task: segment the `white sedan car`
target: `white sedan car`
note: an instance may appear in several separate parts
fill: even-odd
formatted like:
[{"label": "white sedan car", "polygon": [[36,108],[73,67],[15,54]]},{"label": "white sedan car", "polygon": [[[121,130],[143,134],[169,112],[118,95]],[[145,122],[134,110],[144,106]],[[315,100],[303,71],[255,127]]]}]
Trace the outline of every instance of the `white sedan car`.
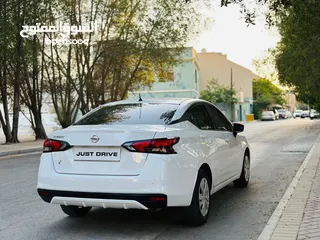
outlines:
[{"label": "white sedan car", "polygon": [[120,101],[103,105],[91,111],[70,127],[52,133],[44,143],[44,148],[39,167],[37,189],[39,194],[43,200],[49,203],[61,205],[62,210],[68,215],[78,217],[86,215],[92,207],[153,210],[169,207],[182,207],[185,218],[192,225],[203,225],[207,220],[210,208],[210,195],[232,182],[237,187],[246,187],[249,181],[250,173],[250,152],[248,143],[245,137],[238,134],[244,130],[244,125],[229,122],[222,112],[213,105],[205,101],[196,99],[162,99],[150,101]]},{"label": "white sedan car", "polygon": [[276,117],[273,111],[264,111],[262,114],[261,120],[264,121],[270,120],[275,121],[276,119]]}]

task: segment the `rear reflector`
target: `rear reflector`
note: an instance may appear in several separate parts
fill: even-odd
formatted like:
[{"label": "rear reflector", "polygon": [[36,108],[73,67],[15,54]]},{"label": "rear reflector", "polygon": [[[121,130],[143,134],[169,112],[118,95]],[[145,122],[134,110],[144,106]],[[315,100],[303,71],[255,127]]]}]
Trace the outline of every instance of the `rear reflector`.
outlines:
[{"label": "rear reflector", "polygon": [[151,197],[147,199],[150,201],[165,201],[166,199],[162,197]]},{"label": "rear reflector", "polygon": [[51,139],[47,139],[44,141],[43,148],[43,152],[48,152],[63,151],[69,149],[71,147],[68,142],[56,140]]},{"label": "rear reflector", "polygon": [[50,194],[47,192],[39,192],[39,195],[42,196],[48,196]]},{"label": "rear reflector", "polygon": [[152,153],[163,154],[176,154],[176,152],[173,148],[173,144],[174,145],[179,142],[179,137],[175,137],[173,138],[167,138],[157,139],[145,140],[133,141],[127,142],[122,145],[125,148],[129,151],[134,152]]}]

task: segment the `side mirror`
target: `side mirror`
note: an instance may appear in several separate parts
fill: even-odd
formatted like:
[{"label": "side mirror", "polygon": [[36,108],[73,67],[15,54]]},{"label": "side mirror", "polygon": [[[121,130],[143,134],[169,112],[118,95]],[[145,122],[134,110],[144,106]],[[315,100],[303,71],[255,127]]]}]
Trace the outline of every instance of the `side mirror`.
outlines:
[{"label": "side mirror", "polygon": [[244,125],[243,124],[235,123],[233,125],[233,130],[235,137],[236,135],[236,134],[244,131]]}]

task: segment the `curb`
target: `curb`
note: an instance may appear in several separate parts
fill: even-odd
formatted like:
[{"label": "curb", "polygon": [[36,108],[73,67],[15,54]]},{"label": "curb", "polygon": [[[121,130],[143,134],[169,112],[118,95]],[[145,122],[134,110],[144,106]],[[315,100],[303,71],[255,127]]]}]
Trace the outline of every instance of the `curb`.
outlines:
[{"label": "curb", "polygon": [[27,153],[40,152],[44,149],[41,147],[34,147],[30,148],[17,150],[15,150],[4,152],[0,152],[0,157],[2,157],[14,155],[24,154]]},{"label": "curb", "polygon": [[301,179],[302,176],[304,172],[307,167],[312,155],[313,155],[316,145],[320,140],[320,135],[319,135],[308,154],[302,163],[295,176],[280,201],[267,223],[257,240],[270,240],[272,237],[287,205],[293,194],[295,190],[297,185]]}]

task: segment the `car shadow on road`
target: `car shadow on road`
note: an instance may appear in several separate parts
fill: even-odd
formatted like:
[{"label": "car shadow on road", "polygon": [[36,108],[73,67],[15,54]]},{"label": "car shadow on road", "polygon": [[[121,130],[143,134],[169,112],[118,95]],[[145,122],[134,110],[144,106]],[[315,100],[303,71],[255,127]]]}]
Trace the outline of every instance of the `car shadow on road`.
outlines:
[{"label": "car shadow on road", "polygon": [[[159,233],[174,229],[176,230],[180,229],[185,232],[182,234],[187,234],[190,229],[190,234],[194,228],[184,224],[183,217],[179,208],[172,208],[164,209],[158,212],[154,212],[141,210],[125,210],[109,209],[93,208],[85,218],[73,218],[62,215],[62,218],[47,226],[47,231],[51,231],[54,229],[62,229],[68,233],[71,234],[79,231],[87,234],[89,232],[95,235],[100,234],[106,234],[114,236],[126,238],[133,235],[137,235],[141,236]],[[246,196],[250,188],[237,189],[233,187],[233,184],[231,184],[211,196],[211,201],[210,217],[207,224],[201,227],[204,228],[211,228],[220,221],[221,225],[221,215],[227,218],[233,216],[237,210],[236,208],[232,206],[232,202],[236,202]]]}]

